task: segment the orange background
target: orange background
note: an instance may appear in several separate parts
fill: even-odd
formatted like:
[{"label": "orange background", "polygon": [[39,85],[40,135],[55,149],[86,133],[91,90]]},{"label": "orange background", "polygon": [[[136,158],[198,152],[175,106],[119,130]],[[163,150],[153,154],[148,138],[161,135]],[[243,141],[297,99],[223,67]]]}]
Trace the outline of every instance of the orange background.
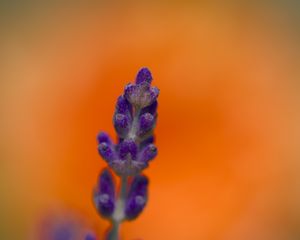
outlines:
[{"label": "orange background", "polygon": [[207,2],[177,2],[170,4],[164,2],[138,3],[134,2],[93,4],[5,6],[1,38],[0,107],[1,112],[0,185],[1,194],[0,219],[0,239],[30,239],[40,217],[50,209],[60,207],[78,212],[87,221],[89,226],[101,235],[109,224],[95,213],[91,200],[91,193],[99,172],[106,165],[97,154],[96,135],[101,130],[106,130],[113,136],[112,116],[116,99],[121,94],[126,83],[133,81],[139,68],[145,66],[150,68],[154,77],[153,84],[160,89],[158,119],[156,134],[159,155],[145,172],[150,178],[150,200],[144,212],[137,220],[123,224],[121,232],[123,239],[222,240],[283,240],[300,238],[299,143],[300,136],[299,125],[299,36],[296,31],[299,27],[299,19],[295,5]]}]

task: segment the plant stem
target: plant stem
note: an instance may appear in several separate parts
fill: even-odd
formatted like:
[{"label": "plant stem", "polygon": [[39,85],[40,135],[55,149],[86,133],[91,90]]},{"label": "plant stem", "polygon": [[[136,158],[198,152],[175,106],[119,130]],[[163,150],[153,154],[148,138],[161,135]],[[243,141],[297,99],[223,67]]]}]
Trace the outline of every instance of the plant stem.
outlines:
[{"label": "plant stem", "polygon": [[120,190],[118,199],[116,203],[116,207],[112,217],[112,225],[107,235],[107,240],[119,240],[119,230],[121,222],[123,221],[125,217],[124,213],[125,197],[126,199],[127,189],[127,184],[128,178],[127,176],[123,176],[121,177],[120,186]]},{"label": "plant stem", "polygon": [[127,189],[128,177],[127,176],[123,176],[121,177],[120,190],[119,199],[123,200],[123,202],[126,198],[127,193]]},{"label": "plant stem", "polygon": [[107,236],[107,240],[118,240],[119,238],[119,227],[120,223],[118,222],[114,222],[113,220],[111,228],[108,233]]}]

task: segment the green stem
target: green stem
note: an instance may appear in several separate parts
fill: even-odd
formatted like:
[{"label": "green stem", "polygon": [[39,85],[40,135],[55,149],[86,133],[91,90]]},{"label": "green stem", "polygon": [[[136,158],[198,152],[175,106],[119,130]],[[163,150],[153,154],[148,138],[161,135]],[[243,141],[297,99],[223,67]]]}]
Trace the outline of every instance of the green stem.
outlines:
[{"label": "green stem", "polygon": [[127,176],[123,176],[121,177],[120,190],[119,199],[124,200],[126,199],[127,191],[127,186],[128,178]]},{"label": "green stem", "polygon": [[127,192],[127,184],[128,178],[127,176],[123,176],[122,178],[121,176],[120,190],[118,199],[116,202],[116,207],[112,217],[112,222],[111,220],[112,225],[107,235],[107,240],[119,240],[119,231],[121,222],[123,221],[125,217],[124,212],[124,208],[125,200]]},{"label": "green stem", "polygon": [[114,222],[113,220],[111,228],[108,233],[107,236],[107,240],[118,240],[119,238],[119,227],[120,223],[118,222]]}]

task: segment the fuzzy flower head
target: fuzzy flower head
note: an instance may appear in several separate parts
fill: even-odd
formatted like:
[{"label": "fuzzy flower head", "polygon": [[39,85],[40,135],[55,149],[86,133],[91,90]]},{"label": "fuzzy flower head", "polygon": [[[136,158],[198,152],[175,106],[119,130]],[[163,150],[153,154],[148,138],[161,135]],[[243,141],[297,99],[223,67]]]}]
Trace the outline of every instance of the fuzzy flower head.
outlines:
[{"label": "fuzzy flower head", "polygon": [[113,121],[116,132],[118,136],[118,143],[114,144],[110,138],[106,133],[102,132],[97,136],[99,154],[105,159],[109,166],[120,176],[133,176],[138,174],[147,167],[149,161],[156,157],[157,153],[157,149],[154,143],[153,131],[157,120],[157,98],[159,94],[158,88],[151,86],[152,78],[151,72],[146,68],[142,68],[138,73],[134,84],[128,84],[125,88],[124,93],[117,100]]}]

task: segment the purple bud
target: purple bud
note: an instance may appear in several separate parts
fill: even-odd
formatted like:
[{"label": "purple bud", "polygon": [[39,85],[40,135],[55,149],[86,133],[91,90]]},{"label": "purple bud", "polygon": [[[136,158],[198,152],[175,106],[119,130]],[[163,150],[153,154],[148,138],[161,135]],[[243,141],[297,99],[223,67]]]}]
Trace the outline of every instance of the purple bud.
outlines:
[{"label": "purple bud", "polygon": [[147,177],[140,175],[139,175],[135,177],[134,178],[130,188],[129,193],[126,200],[125,213],[127,219],[131,220],[135,218],[141,213],[145,206],[147,201],[148,189],[148,181]]},{"label": "purple bud", "polygon": [[115,192],[114,187],[114,182],[113,177],[110,171],[106,168],[101,172],[101,173],[98,180],[98,189],[100,193],[107,193],[110,197],[114,197]]},{"label": "purple bud", "polygon": [[121,137],[125,137],[129,130],[130,125],[129,124],[129,120],[127,115],[118,113],[114,115],[114,121],[113,119],[115,129],[117,132]]},{"label": "purple bud", "polygon": [[151,130],[154,126],[155,122],[155,119],[153,115],[149,113],[145,113],[142,115],[141,116],[139,120],[139,129],[138,134],[141,135],[145,134],[146,133]]},{"label": "purple bud", "polygon": [[139,84],[135,85],[133,84],[129,84],[125,87],[125,91],[124,95],[129,102],[136,107],[141,108],[147,107],[148,106],[152,104],[156,99],[158,97],[159,91],[156,87],[150,87],[150,85],[148,82],[144,81]]},{"label": "purple bud", "polygon": [[128,101],[124,96],[120,96],[117,101],[116,106],[116,113],[127,114],[132,112],[132,107],[131,105]]},{"label": "purple bud", "polygon": [[146,82],[151,83],[152,79],[152,76],[150,71],[148,70],[150,69],[145,68],[141,68],[136,77],[136,84],[141,84],[139,83]]},{"label": "purple bud", "polygon": [[128,156],[133,160],[136,159],[137,151],[137,146],[135,142],[131,139],[127,139],[120,143],[119,148],[119,156],[122,160],[126,160]]},{"label": "purple bud", "polygon": [[157,148],[154,144],[150,144],[148,145],[143,149],[139,155],[139,161],[144,163],[147,164],[148,162],[149,161],[155,158],[157,154]]},{"label": "purple bud", "polygon": [[131,84],[127,84],[125,87],[124,93],[124,97],[132,104],[136,105],[137,101],[138,103],[138,98],[140,94],[139,93],[139,89],[137,85],[133,84],[129,83]]},{"label": "purple bud", "polygon": [[113,148],[113,146],[105,142],[103,142],[98,145],[98,151],[102,158],[104,159],[108,162],[110,162],[116,158],[116,154]]},{"label": "purple bud", "polygon": [[104,169],[100,175],[98,181],[98,185],[94,193],[94,203],[98,211],[102,216],[106,217],[110,217],[113,213],[115,206],[115,187],[112,175],[108,169]]},{"label": "purple bud", "polygon": [[108,144],[112,144],[112,141],[108,134],[104,132],[100,132],[97,137],[97,140],[99,144],[104,142]]},{"label": "purple bud", "polygon": [[156,87],[151,87],[150,90],[150,94],[149,101],[150,103],[148,105],[152,104],[155,100],[156,101],[157,98],[159,94],[159,89]]}]

